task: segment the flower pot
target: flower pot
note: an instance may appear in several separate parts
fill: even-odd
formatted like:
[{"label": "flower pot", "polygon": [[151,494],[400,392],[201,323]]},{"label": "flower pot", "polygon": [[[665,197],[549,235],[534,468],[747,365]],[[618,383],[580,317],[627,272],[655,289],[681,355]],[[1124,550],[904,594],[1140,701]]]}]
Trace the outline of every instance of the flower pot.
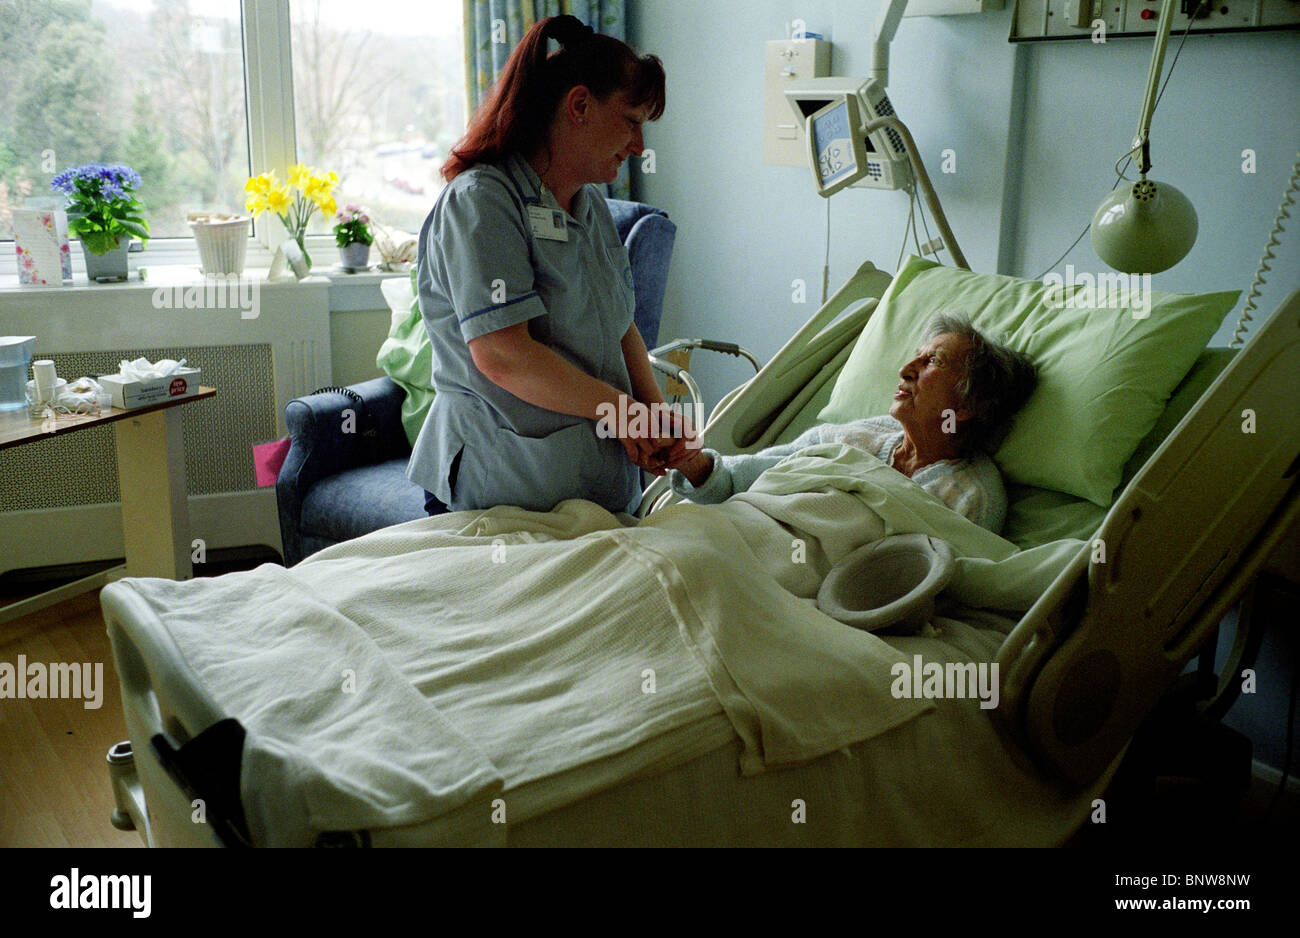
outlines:
[{"label": "flower pot", "polygon": [[352,242],[340,248],[340,265],[346,269],[359,270],[368,268],[368,262],[371,245],[358,242]]},{"label": "flower pot", "polygon": [[194,234],[200,257],[202,271],[206,276],[219,275],[238,276],[243,273],[252,218],[220,214],[190,213],[188,224]]},{"label": "flower pot", "polygon": [[101,255],[94,254],[82,243],[88,279],[93,282],[124,281],[128,279],[128,252],[131,238],[121,235],[118,248]]}]

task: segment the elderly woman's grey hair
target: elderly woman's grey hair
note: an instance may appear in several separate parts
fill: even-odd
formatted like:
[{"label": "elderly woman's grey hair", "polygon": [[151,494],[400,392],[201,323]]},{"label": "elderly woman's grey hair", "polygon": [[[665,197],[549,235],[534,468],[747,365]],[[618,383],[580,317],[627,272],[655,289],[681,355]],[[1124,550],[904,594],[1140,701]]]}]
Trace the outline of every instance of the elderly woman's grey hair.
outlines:
[{"label": "elderly woman's grey hair", "polygon": [[968,349],[961,363],[963,373],[956,386],[962,405],[971,415],[960,427],[956,442],[962,454],[968,456],[981,452],[992,454],[1006,437],[1018,412],[1035,389],[1037,382],[1037,370],[1029,360],[997,339],[981,334],[964,315],[945,313],[934,316],[927,326],[924,341],[946,334],[952,334],[968,339]]}]

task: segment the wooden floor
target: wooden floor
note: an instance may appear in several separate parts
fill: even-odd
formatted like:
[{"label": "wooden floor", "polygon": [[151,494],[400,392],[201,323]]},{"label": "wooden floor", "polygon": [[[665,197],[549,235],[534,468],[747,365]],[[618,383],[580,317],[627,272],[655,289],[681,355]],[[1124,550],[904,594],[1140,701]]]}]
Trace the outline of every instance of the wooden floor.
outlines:
[{"label": "wooden floor", "polygon": [[109,823],[114,804],[106,763],[106,752],[111,745],[127,738],[119,684],[96,590],[0,626],[0,661],[16,665],[20,654],[29,662],[103,663],[102,704],[98,709],[86,709],[84,700],[0,699],[0,847],[143,847],[138,833],[118,831]]}]

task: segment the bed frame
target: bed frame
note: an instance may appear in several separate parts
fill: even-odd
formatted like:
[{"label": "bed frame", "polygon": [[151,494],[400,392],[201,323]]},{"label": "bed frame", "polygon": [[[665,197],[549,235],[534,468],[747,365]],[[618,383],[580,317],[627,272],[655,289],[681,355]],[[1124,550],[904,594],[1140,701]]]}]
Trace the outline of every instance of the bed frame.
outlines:
[{"label": "bed frame", "polygon": [[[1083,786],[1111,766],[1148,714],[1252,582],[1272,552],[1300,518],[1300,292],[1294,290],[1233,357],[1128,484],[1089,543],[1008,636],[998,656],[1003,703],[995,712],[1004,730],[1043,771]],[[730,392],[711,414],[702,440],[721,453],[751,452],[773,444],[810,399],[838,374],[891,278],[866,262],[750,382]],[[662,478],[647,490],[646,512],[673,499]],[[1254,433],[1243,431],[1246,410],[1254,413]]]},{"label": "bed frame", "polygon": [[[1082,787],[1113,771],[1132,734],[1256,575],[1265,559],[1300,515],[1300,404],[1294,391],[1300,370],[1300,295],[1292,293],[1237,354],[1136,475],[1107,515],[1098,532],[1008,636],[997,658],[1003,681],[999,728],[1037,770]],[[197,803],[227,805],[215,842],[234,845],[242,842],[236,784],[231,806],[231,779],[207,777],[174,759],[177,750],[207,733],[215,754],[239,745],[220,728],[226,715],[206,696],[163,631],[123,627],[140,613],[133,592],[105,588],[101,602],[118,669],[130,745],[110,751],[110,770],[117,803],[114,825],[139,832],[147,845],[214,845],[214,827],[190,822]],[[731,392],[716,407],[702,436],[706,444],[725,453],[755,450],[774,442],[812,397],[837,374],[892,278],[866,262],[752,380]],[[662,478],[648,489],[642,511],[652,510],[672,498]],[[1242,433],[1242,410],[1253,410],[1258,434]]]}]

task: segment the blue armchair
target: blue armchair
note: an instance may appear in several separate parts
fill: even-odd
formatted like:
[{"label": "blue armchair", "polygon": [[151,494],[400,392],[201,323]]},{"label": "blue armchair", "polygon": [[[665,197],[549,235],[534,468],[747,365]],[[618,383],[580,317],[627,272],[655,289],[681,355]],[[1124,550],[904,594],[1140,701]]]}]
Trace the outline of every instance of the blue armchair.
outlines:
[{"label": "blue armchair", "polygon": [[[424,490],[404,478],[411,449],[400,420],[404,389],[386,376],[343,389],[326,391],[291,400],[284,411],[292,445],[277,478],[276,491],[285,566],[290,566],[320,549],[387,526],[424,517]],[[648,349],[656,346],[676,227],[663,211],[644,204],[610,199],[609,206],[630,259],[636,291],[635,323]],[[355,432],[343,432],[347,409],[354,411]]]}]

